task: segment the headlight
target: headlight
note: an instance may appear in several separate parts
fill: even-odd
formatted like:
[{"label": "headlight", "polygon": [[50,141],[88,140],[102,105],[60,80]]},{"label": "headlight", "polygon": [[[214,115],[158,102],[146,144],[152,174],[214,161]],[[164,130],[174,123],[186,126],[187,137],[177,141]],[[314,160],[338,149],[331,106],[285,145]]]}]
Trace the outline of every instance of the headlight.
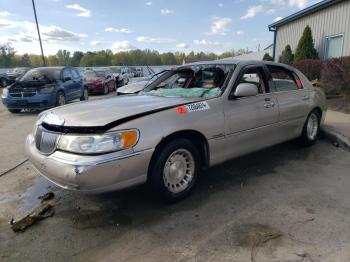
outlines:
[{"label": "headlight", "polygon": [[2,92],[2,97],[4,98],[8,97],[9,90],[7,89],[9,88],[4,88]]},{"label": "headlight", "polygon": [[82,154],[96,154],[112,152],[130,148],[136,145],[139,137],[139,134],[137,130],[127,130],[123,131],[107,133],[100,135],[62,135],[59,141],[58,145],[58,149],[70,152]]},{"label": "headlight", "polygon": [[45,93],[45,94],[53,92],[53,91],[55,87],[55,85],[51,85],[53,86],[48,86],[41,89],[40,90],[41,93]]}]

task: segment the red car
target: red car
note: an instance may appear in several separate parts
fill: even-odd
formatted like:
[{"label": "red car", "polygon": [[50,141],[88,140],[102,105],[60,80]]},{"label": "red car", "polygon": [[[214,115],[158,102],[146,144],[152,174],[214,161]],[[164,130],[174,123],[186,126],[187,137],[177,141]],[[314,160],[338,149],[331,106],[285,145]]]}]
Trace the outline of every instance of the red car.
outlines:
[{"label": "red car", "polygon": [[85,72],[85,80],[88,87],[88,90],[90,94],[107,94],[111,91],[117,90],[116,89],[116,83],[115,79],[112,75],[112,73],[104,70],[89,70]]}]

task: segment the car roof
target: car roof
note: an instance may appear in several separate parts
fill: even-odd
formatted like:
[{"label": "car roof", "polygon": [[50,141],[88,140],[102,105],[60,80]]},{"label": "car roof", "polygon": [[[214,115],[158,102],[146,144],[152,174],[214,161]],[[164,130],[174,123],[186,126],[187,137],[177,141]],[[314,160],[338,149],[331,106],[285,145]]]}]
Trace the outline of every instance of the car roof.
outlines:
[{"label": "car roof", "polygon": [[61,70],[65,68],[69,68],[71,67],[57,66],[53,66],[49,67],[41,67],[33,68],[33,69],[48,70],[56,70],[54,69],[58,70],[57,69]]},{"label": "car roof", "polygon": [[257,65],[264,65],[279,66],[287,68],[290,70],[295,70],[295,68],[285,64],[270,61],[254,60],[243,59],[231,58],[227,58],[218,60],[203,61],[185,64],[178,67],[179,68],[190,66],[203,65],[215,64],[216,65],[238,65],[238,64],[243,66],[246,65],[256,64]]}]

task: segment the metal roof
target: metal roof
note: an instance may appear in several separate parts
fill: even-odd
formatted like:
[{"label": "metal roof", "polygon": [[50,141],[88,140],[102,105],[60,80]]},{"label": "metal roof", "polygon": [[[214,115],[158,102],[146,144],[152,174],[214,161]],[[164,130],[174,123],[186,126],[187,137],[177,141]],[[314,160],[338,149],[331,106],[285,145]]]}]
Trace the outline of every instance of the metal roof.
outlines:
[{"label": "metal roof", "polygon": [[310,14],[325,8],[332,5],[340,2],[344,0],[323,0],[302,10],[301,10],[278,21],[273,23],[268,26],[269,30],[271,31],[276,28],[282,25],[290,22],[295,20],[299,18]]}]

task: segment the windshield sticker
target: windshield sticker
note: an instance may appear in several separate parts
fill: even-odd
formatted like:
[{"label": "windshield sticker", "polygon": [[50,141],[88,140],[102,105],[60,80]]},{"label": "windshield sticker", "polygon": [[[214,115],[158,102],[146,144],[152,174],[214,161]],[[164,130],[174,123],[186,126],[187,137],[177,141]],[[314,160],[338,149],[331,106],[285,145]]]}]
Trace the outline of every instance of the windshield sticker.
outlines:
[{"label": "windshield sticker", "polygon": [[210,108],[209,104],[205,101],[201,102],[199,102],[191,104],[185,105],[185,106],[187,110],[187,112],[193,112],[206,110],[210,109]]}]

